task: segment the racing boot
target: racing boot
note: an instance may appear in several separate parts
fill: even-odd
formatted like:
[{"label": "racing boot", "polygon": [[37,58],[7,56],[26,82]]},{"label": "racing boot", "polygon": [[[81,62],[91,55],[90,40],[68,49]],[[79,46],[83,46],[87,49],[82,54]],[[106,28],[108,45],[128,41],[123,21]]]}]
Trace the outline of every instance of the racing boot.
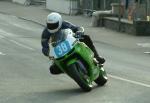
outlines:
[{"label": "racing boot", "polygon": [[51,65],[49,69],[51,74],[54,74],[55,75],[63,73],[63,70],[62,72],[56,64],[52,64],[54,65]]},{"label": "racing boot", "polygon": [[99,63],[100,64],[104,64],[105,63],[105,59],[101,57],[98,57],[96,58]]}]

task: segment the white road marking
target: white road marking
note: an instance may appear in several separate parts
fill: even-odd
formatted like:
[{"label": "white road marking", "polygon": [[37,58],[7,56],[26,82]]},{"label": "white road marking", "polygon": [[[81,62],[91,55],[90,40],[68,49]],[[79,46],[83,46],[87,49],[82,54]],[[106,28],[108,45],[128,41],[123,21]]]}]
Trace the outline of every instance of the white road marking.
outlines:
[{"label": "white road marking", "polygon": [[[5,36],[3,35],[11,36],[15,36],[15,34],[7,32],[1,29],[0,28],[0,33],[2,33],[2,35],[0,35],[0,38],[4,38]],[[14,40],[8,40],[20,46],[30,50],[34,50],[34,49],[25,45],[18,42]]]},{"label": "white road marking", "polygon": [[150,43],[137,43],[138,46],[145,47],[150,47]]},{"label": "white road marking", "polygon": [[109,77],[119,80],[123,81],[134,84],[145,87],[150,88],[150,85],[148,84],[143,83],[131,80],[123,78],[109,74],[108,75]]},{"label": "white road marking", "polygon": [[11,36],[15,36],[15,34],[9,32],[3,31],[5,30],[0,29],[0,33],[4,36],[4,35]]},{"label": "white road marking", "polygon": [[150,54],[150,52],[144,52],[144,54]]},{"label": "white road marking", "polygon": [[14,40],[9,40],[12,42],[20,46],[30,50],[34,50],[34,49],[25,45],[18,42]]},{"label": "white road marking", "polygon": [[4,36],[0,35],[0,39],[5,38]]},{"label": "white road marking", "polygon": [[[137,43],[137,45],[142,47],[145,48],[150,48],[150,43]],[[146,52],[148,51],[144,52],[144,54],[150,54],[150,52]]]},{"label": "white road marking", "polygon": [[0,55],[7,55],[5,54],[1,52],[0,51]]},{"label": "white road marking", "polygon": [[38,30],[36,29],[34,29],[29,27],[25,25],[21,25],[14,22],[14,23],[11,24],[19,28],[27,30],[36,31]]}]

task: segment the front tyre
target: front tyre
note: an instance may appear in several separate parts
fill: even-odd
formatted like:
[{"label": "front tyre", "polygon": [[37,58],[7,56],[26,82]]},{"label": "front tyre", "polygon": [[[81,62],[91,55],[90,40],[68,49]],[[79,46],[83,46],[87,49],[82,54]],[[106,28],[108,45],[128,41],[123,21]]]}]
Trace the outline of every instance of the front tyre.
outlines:
[{"label": "front tyre", "polygon": [[95,81],[95,83],[99,85],[99,86],[103,86],[108,80],[108,78],[106,72],[102,67],[100,70],[100,72],[99,76]]},{"label": "front tyre", "polygon": [[92,89],[92,83],[91,83],[89,78],[85,70],[86,70],[84,66],[83,65],[81,66],[82,63],[81,62],[77,62],[73,64],[71,64],[68,68],[68,72],[69,74],[76,82],[82,89],[83,90],[87,92],[91,91]]}]

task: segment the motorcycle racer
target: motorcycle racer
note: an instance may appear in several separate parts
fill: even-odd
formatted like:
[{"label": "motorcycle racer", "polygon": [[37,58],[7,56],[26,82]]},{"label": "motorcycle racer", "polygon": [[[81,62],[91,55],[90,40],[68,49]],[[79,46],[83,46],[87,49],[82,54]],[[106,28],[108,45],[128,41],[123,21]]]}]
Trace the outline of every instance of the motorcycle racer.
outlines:
[{"label": "motorcycle racer", "polygon": [[[49,47],[49,42],[51,42],[51,38],[57,38],[61,37],[60,32],[62,29],[66,29],[68,28],[72,30],[75,34],[75,38],[77,35],[81,35],[81,36],[82,40],[81,38],[80,41],[85,43],[94,53],[94,57],[96,58],[99,63],[99,64],[103,64],[105,61],[105,59],[99,56],[97,51],[96,50],[94,45],[89,35],[82,35],[80,34],[83,32],[81,28],[81,27],[75,25],[67,21],[63,20],[60,14],[55,12],[50,13],[47,17],[46,23],[47,23],[45,28],[44,29],[42,33],[41,39],[42,51],[43,54],[48,57],[49,55],[50,48]],[[52,74],[58,74],[62,73],[62,72],[56,64],[52,64],[49,69]]]}]

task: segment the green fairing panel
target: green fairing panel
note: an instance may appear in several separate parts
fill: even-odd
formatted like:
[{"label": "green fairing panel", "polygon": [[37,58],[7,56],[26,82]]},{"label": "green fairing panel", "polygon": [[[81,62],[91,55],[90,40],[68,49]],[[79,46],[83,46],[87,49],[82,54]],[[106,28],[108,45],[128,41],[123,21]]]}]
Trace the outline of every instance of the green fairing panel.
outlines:
[{"label": "green fairing panel", "polygon": [[[88,63],[90,68],[88,68],[88,70],[91,76],[91,80],[95,79],[99,74],[99,69],[94,65],[92,57],[93,59],[94,55],[94,54],[90,48],[88,47],[87,46],[85,43],[81,42],[77,42],[74,47],[74,49],[73,53],[77,53],[79,55]],[[64,61],[69,57],[73,54],[72,53],[70,54],[65,55],[62,59],[58,60],[60,59],[54,61],[61,69],[63,72],[66,66],[64,65],[70,65],[71,64],[77,60],[77,58],[74,58],[66,64],[64,64]]]},{"label": "green fairing panel", "polygon": [[92,57],[93,59],[94,55],[94,54],[92,50],[88,47],[87,46],[85,43],[81,42],[79,43],[75,46],[75,50],[83,59],[84,57],[84,60],[88,63],[90,68],[87,68],[90,70],[88,70],[91,76],[91,78],[92,80],[97,78],[99,75],[99,68],[94,65]]},{"label": "green fairing panel", "polygon": [[75,52],[79,54],[82,58],[84,58],[85,61],[89,64],[90,64],[94,61],[90,58],[92,57],[93,59],[94,54],[89,47],[87,47],[85,43],[79,42],[81,43],[78,43],[75,47]]}]

